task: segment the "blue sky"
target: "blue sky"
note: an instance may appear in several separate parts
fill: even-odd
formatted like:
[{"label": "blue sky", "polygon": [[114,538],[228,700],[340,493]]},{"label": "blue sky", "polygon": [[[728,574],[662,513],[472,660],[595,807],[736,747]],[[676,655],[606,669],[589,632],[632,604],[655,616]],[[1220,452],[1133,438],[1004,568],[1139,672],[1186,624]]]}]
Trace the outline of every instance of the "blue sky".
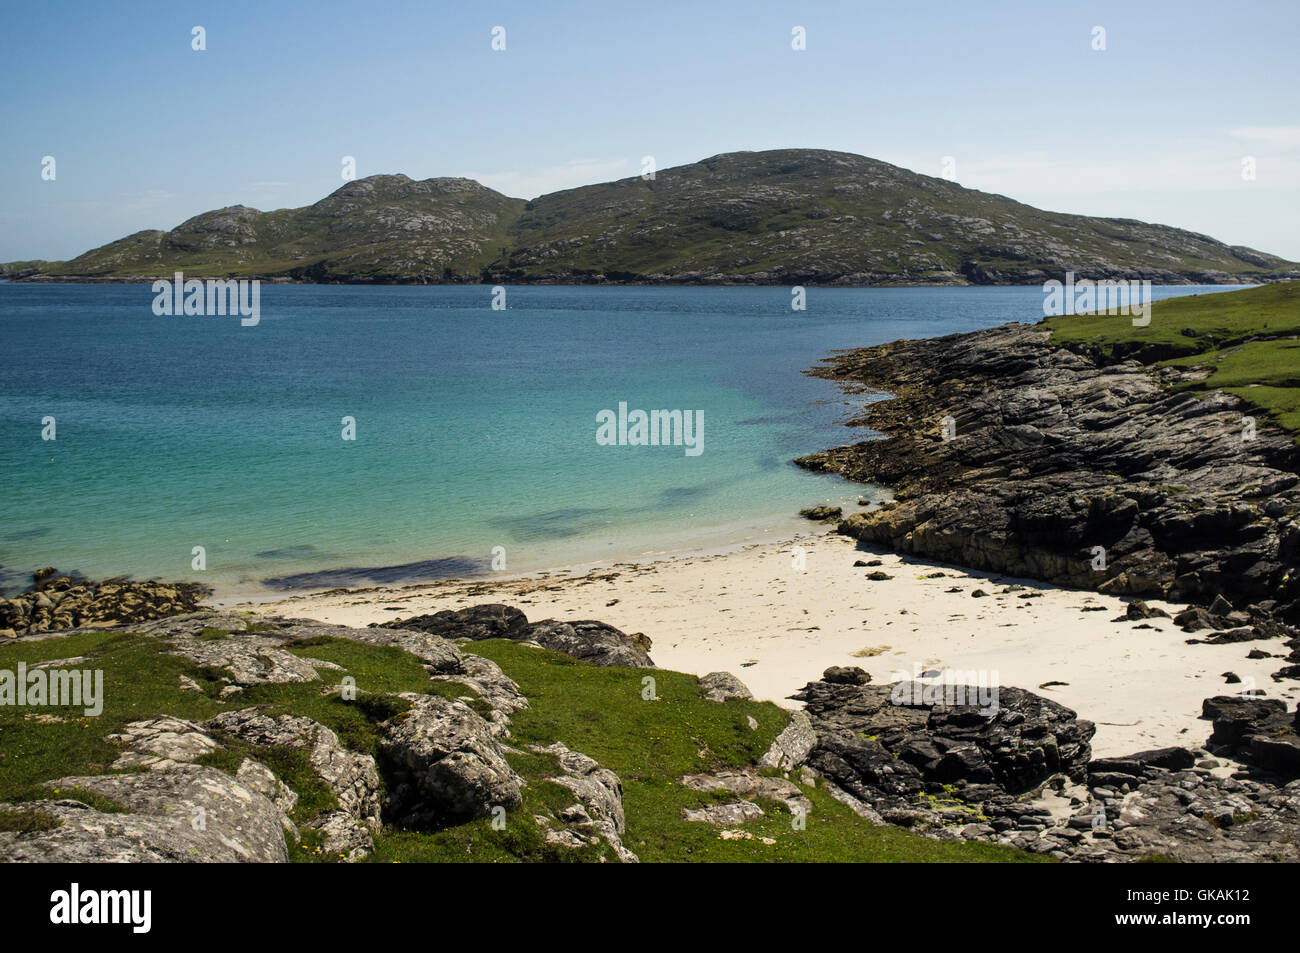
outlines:
[{"label": "blue sky", "polygon": [[[814,146],[861,153],[937,176],[943,156],[954,157],[957,182],[1054,210],[1159,221],[1300,260],[1300,5],[1294,1],[1073,3],[1029,2],[661,2],[310,2],[5,2],[0,50],[0,260],[67,257],[142,228],[170,228],[202,210],[240,203],[266,209],[307,205],[341,185],[341,157],[355,156],[358,176],[401,171],[418,178],[464,174],[518,197],[639,173],[646,154],[662,169],[727,151]],[[506,27],[506,51],[491,50],[491,29]],[[807,50],[791,50],[792,27],[806,28]],[[191,29],[205,27],[207,50],[191,50]],[[42,157],[56,159],[56,180],[41,180]],[[1256,179],[1241,178],[1245,156],[1255,159]],[[1096,26],[1105,28],[1105,50],[1092,49]]]}]

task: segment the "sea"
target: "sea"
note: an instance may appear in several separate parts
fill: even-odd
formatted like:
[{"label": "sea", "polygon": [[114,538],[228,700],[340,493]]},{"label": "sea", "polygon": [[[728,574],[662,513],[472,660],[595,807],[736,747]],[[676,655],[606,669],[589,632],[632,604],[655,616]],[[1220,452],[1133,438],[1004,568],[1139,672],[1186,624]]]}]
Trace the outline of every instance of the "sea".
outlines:
[{"label": "sea", "polygon": [[[206,582],[224,599],[267,598],[295,592],[588,566],[721,549],[790,536],[803,526],[796,511],[822,502],[854,508],[886,491],[800,470],[790,462],[799,456],[875,435],[844,424],[864,401],[804,372],[837,350],[960,332],[1043,317],[1044,291],[1036,287],[807,289],[803,311],[784,287],[557,287],[415,286],[261,285],[259,321],[250,327],[233,315],[157,315],[149,284],[0,284],[0,589],[17,592],[44,565],[94,578],[118,576]],[[1153,299],[1230,290],[1222,286],[1154,287]],[[654,415],[654,444],[636,412]]]}]

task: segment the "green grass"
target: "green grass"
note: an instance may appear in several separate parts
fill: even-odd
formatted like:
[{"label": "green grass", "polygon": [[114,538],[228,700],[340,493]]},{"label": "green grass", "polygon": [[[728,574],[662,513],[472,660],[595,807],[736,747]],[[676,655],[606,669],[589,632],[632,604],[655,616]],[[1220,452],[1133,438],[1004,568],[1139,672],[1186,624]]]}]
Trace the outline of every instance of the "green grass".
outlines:
[{"label": "green grass", "polygon": [[1048,318],[1041,324],[1052,331],[1052,344],[1087,348],[1105,360],[1133,357],[1152,362],[1157,366],[1204,370],[1205,378],[1177,384],[1177,388],[1193,391],[1223,390],[1262,412],[1300,441],[1300,330],[1300,282],[1273,284],[1241,291],[1170,299],[1154,303],[1148,327],[1133,327],[1130,317],[1094,314]]},{"label": "green grass", "polygon": [[1045,319],[1040,326],[1052,331],[1052,343],[1060,345],[1087,345],[1104,354],[1121,354],[1132,348],[1169,349],[1171,356],[1197,354],[1238,344],[1257,337],[1281,337],[1300,334],[1300,282],[1270,284],[1233,292],[1220,292],[1167,299],[1152,303],[1150,326],[1134,327],[1130,316],[1098,314],[1065,315]]},{"label": "green grass", "polygon": [[[628,828],[623,842],[645,861],[1018,861],[1042,859],[996,845],[932,841],[898,828],[872,826],[829,797],[823,786],[803,788],[813,805],[804,830],[795,830],[784,804],[760,801],[768,815],[742,826],[756,839],[723,841],[714,827],[683,821],[681,809],[732,798],[726,794],[693,792],[678,783],[683,774],[753,765],[786,723],[787,714],[772,704],[738,700],[720,704],[704,700],[694,676],[667,671],[594,667],[562,655],[498,640],[475,643],[474,651],[498,662],[529,698],[531,707],[513,715],[510,762],[525,781],[522,806],[507,816],[503,827],[486,818],[440,831],[384,830],[376,839],[375,862],[539,861],[558,862],[614,860],[604,842],[577,850],[547,844],[533,814],[555,814],[575,800],[571,792],[547,780],[560,772],[553,756],[523,750],[528,744],[547,745],[557,740],[600,761],[621,777]],[[42,641],[21,641],[0,647],[0,667],[84,655],[74,667],[105,670],[105,708],[97,719],[59,708],[0,710],[0,801],[20,802],[55,797],[75,797],[103,810],[122,810],[120,806],[75,788],[52,791],[40,782],[70,776],[108,773],[121,748],[107,738],[130,722],[166,714],[199,722],[220,712],[259,705],[270,714],[293,713],[313,718],[332,728],[350,749],[375,754],[379,738],[378,723],[406,709],[397,692],[433,692],[452,698],[473,694],[457,683],[431,682],[418,660],[404,651],[330,638],[313,638],[290,645],[292,653],[341,665],[345,671],[322,670],[323,682],[255,686],[221,700],[222,673],[167,653],[167,643],[132,634],[98,632]],[[200,762],[233,774],[246,756],[262,762],[300,796],[291,818],[301,826],[320,812],[337,807],[336,798],[311,770],[305,750],[289,747],[258,747],[218,734],[225,749],[203,757]],[[38,830],[52,820],[13,804],[0,809],[0,830]],[[304,830],[303,843],[289,845],[294,861],[329,861],[316,834]],[[354,703],[321,690],[347,673],[356,680],[359,695]],[[643,698],[643,678],[654,678],[654,701]],[[196,680],[200,693],[179,688],[182,674]],[[204,639],[229,638],[223,630],[205,630]]]},{"label": "green grass", "polygon": [[[793,831],[789,811],[777,802],[760,801],[768,816],[741,826],[752,835],[777,840],[771,847],[756,840],[722,840],[715,827],[681,820],[682,808],[702,806],[725,796],[693,792],[678,783],[683,774],[754,764],[786,723],[788,715],[771,703],[735,700],[720,704],[702,698],[696,677],[671,671],[593,667],[568,657],[499,640],[476,642],[475,651],[495,661],[518,682],[533,707],[512,717],[515,744],[548,744],[556,740],[593,758],[619,775],[623,785],[628,828],[623,842],[644,861],[927,861],[1026,860],[1030,855],[994,845],[931,841],[897,828],[873,826],[830,797],[822,787],[804,789],[813,806],[804,831]],[[656,701],[643,700],[643,678],[654,677]],[[760,729],[750,730],[746,715],[754,717]]]}]

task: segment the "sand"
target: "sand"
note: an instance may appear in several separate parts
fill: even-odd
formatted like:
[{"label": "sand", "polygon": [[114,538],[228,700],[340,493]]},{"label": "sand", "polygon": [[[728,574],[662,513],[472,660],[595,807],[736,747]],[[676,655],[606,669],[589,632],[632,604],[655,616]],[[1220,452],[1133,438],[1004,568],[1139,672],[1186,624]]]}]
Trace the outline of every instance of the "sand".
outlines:
[{"label": "sand", "polygon": [[[1094,754],[1108,756],[1172,745],[1199,748],[1212,727],[1199,717],[1203,698],[1253,687],[1294,704],[1298,689],[1268,677],[1283,664],[1277,659],[1247,660],[1251,647],[1277,653],[1277,643],[1255,642],[1217,646],[1185,644],[1189,636],[1163,617],[1141,622],[1120,621],[1126,600],[859,549],[847,538],[819,531],[789,539],[641,564],[624,563],[515,578],[492,578],[299,595],[282,601],[242,606],[256,611],[358,626],[487,602],[503,602],[521,608],[530,619],[599,619],[628,632],[644,632],[653,642],[652,658],[659,667],[698,674],[726,670],[739,676],[758,698],[795,708],[787,697],[832,665],[860,665],[880,684],[927,669],[954,670],[1046,695],[1096,723]],[[871,582],[866,575],[878,569],[894,578]],[[1149,600],[1172,615],[1185,607]],[[1231,670],[1243,683],[1228,685],[1222,674]],[[853,567],[855,560],[877,560],[881,566]]]}]

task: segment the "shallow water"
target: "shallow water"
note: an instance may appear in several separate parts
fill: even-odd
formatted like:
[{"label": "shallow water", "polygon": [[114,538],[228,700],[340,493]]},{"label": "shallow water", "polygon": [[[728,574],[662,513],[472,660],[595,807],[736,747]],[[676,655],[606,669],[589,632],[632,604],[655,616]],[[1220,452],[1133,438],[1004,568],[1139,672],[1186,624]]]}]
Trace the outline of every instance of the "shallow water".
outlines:
[{"label": "shallow water", "polygon": [[[505,311],[491,310],[491,288],[470,286],[396,287],[262,285],[260,324],[244,328],[237,317],[155,317],[150,286],[0,284],[0,586],[21,588],[31,570],[47,564],[97,577],[120,574],[206,581],[226,593],[402,582],[491,571],[515,572],[723,544],[791,530],[796,509],[822,501],[855,500],[862,488],[793,468],[791,458],[854,439],[840,423],[849,407],[833,385],[801,373],[832,350],[1041,319],[1043,292],[1035,288],[809,289],[806,311],[792,312],[787,288],[510,287]],[[703,411],[703,450],[695,457],[682,446],[604,446],[596,443],[597,413],[628,408]],[[1155,288],[1155,298],[1228,288]],[[345,415],[356,420],[356,440],[341,439]],[[41,439],[45,416],[55,417],[56,440]],[[206,570],[192,569],[196,545],[205,549]]]}]

